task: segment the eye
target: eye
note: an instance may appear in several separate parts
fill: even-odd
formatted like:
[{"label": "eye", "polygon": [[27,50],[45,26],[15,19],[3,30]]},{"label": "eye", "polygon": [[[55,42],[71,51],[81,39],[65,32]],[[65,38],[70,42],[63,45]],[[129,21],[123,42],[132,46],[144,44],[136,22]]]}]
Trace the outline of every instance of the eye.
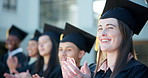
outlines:
[{"label": "eye", "polygon": [[114,29],[114,27],[109,27],[106,29]]},{"label": "eye", "polygon": [[103,28],[98,28],[98,32],[99,31],[103,30]]},{"label": "eye", "polygon": [[59,48],[59,51],[62,51],[62,48]]},{"label": "eye", "polygon": [[70,48],[68,48],[67,51],[72,51],[72,49]]}]

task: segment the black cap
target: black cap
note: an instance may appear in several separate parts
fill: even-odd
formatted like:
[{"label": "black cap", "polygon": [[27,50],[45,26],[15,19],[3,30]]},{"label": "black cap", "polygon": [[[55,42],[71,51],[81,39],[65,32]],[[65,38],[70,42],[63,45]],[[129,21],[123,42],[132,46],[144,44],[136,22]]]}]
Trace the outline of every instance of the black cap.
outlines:
[{"label": "black cap", "polygon": [[55,26],[51,25],[45,23],[44,26],[44,33],[41,35],[48,35],[48,36],[53,38],[53,39],[59,43],[60,39],[60,35],[62,34],[63,30],[64,29],[61,29]]},{"label": "black cap", "polygon": [[18,37],[18,38],[21,42],[27,35],[28,34],[24,31],[18,28],[14,25],[12,25],[10,29],[8,31],[8,35],[13,35],[17,37]]},{"label": "black cap", "polygon": [[61,41],[62,42],[71,42],[75,44],[80,50],[84,50],[89,53],[93,45],[95,40],[95,36],[92,35],[76,27],[75,27],[72,25],[68,23],[66,23],[66,26],[64,31],[63,32],[64,37],[63,38]]},{"label": "black cap", "polygon": [[143,4],[137,4],[134,2],[127,0],[107,0],[106,3],[103,13],[103,16],[102,14],[101,19],[108,18],[115,18],[123,22],[128,25],[131,30],[133,30],[133,33],[138,35],[147,21],[148,19],[148,8],[143,6],[141,5]]},{"label": "black cap", "polygon": [[34,34],[33,38],[29,39],[32,40],[38,41],[38,39],[41,35],[40,31],[38,30],[36,30]]}]

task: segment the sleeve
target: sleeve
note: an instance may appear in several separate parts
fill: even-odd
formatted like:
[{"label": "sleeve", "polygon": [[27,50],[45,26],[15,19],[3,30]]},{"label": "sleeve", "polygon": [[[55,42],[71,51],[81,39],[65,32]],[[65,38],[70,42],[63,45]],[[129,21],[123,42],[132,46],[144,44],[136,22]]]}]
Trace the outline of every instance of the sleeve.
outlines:
[{"label": "sleeve", "polygon": [[144,65],[139,65],[137,66],[132,69],[132,74],[131,72],[130,78],[148,78],[148,67]]},{"label": "sleeve", "polygon": [[13,56],[16,56],[18,59],[18,61],[22,68],[23,67],[27,65],[27,56],[26,55],[22,53],[19,53]]}]

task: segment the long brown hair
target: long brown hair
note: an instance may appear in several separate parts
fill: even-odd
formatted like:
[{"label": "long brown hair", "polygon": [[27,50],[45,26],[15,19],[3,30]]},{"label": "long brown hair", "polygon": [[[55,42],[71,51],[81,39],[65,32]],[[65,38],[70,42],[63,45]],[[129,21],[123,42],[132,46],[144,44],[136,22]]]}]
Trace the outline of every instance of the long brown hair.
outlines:
[{"label": "long brown hair", "polygon": [[[50,59],[51,60],[49,60],[47,69],[44,71],[44,77],[47,78],[50,72],[52,72],[52,71],[55,67],[55,66],[59,65],[58,54],[58,43],[51,37],[50,37],[52,44],[52,49],[50,53],[51,53],[50,56],[51,54]],[[35,70],[34,74],[35,73],[38,73],[43,70],[44,62],[44,60],[42,56],[40,55],[36,63]]]},{"label": "long brown hair", "polygon": [[127,62],[128,59],[127,59],[130,52],[132,55],[135,55],[135,53],[133,49],[133,42],[132,38],[133,34],[132,30],[124,23],[121,21],[117,20],[118,22],[119,29],[122,35],[122,40],[119,47],[117,56],[114,68],[112,73],[110,77],[111,78],[113,78],[126,66]]}]

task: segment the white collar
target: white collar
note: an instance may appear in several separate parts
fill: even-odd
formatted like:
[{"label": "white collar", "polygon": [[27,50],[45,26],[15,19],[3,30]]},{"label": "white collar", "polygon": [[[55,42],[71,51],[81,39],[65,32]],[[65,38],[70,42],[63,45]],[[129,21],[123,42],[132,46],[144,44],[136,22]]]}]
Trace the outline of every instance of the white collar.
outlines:
[{"label": "white collar", "polygon": [[23,49],[22,48],[18,48],[12,51],[8,51],[8,56],[11,56],[9,55],[13,56],[18,53],[23,52]]},{"label": "white collar", "polygon": [[36,60],[37,62],[38,57],[31,57],[28,63],[28,65],[30,65],[34,63]]}]

